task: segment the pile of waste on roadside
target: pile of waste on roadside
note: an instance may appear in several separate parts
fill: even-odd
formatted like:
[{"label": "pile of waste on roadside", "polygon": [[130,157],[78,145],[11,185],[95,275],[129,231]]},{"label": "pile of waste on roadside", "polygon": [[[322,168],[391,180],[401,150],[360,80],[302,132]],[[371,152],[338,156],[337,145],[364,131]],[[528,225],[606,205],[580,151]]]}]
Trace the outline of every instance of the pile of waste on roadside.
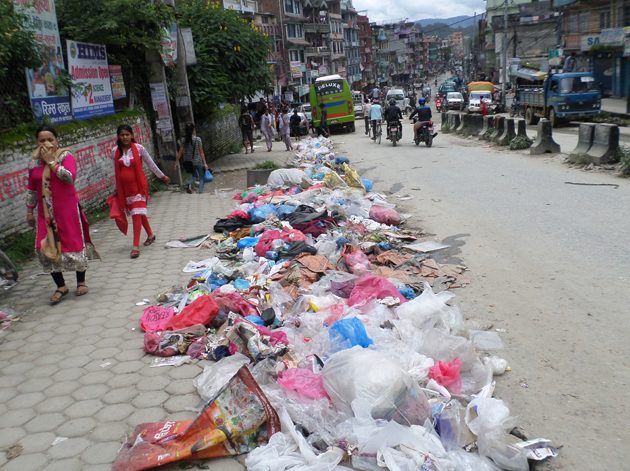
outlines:
[{"label": "pile of waste on roadside", "polygon": [[185,265],[183,271],[192,274],[188,286],[169,289],[158,295],[158,304],[145,308],[141,318],[145,351],[156,356],[155,367],[205,359],[203,373],[194,380],[202,404],[195,420],[139,424],[120,450],[114,470],[146,469],[179,460],[202,459],[248,453],[245,464],[252,471],[321,470],[529,470],[532,463],[558,454],[547,439],[527,440],[518,430],[505,402],[494,398],[494,376],[503,374],[509,366],[495,352],[504,346],[496,331],[470,330],[448,290],[468,285],[464,266],[438,264],[430,253],[445,246],[421,239],[419,233],[404,229],[403,217],[385,196],[372,191],[372,181],[360,177],[347,158],[335,155],[331,140],[310,138],[298,145],[292,168],[273,171],[266,186],[250,188],[236,195],[237,208],[214,225],[215,256]]}]

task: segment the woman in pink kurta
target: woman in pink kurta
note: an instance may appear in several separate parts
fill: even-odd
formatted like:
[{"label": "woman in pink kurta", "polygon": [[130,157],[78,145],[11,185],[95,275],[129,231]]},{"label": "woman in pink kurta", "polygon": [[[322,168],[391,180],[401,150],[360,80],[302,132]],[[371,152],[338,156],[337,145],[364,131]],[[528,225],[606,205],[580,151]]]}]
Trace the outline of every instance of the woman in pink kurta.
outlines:
[{"label": "woman in pink kurta", "polygon": [[[38,148],[34,154],[34,158],[29,168],[28,184],[27,217],[28,224],[36,227],[35,248],[44,270],[50,272],[57,288],[50,300],[53,305],[59,303],[68,292],[62,271],[75,271],[77,282],[76,296],[81,296],[88,293],[88,288],[85,282],[85,274],[87,267],[88,254],[87,245],[92,249],[87,221],[80,208],[77,194],[74,185],[76,174],[76,161],[69,151],[60,150],[55,130],[48,126],[41,126],[36,133]],[[42,242],[46,237],[51,221],[55,229],[54,240],[60,244],[60,254],[55,260],[42,253]],[[51,170],[48,181],[49,197],[44,190],[43,181],[46,167]],[[43,205],[46,204],[51,218],[46,220]],[[37,218],[33,217],[35,208],[37,208]]]}]

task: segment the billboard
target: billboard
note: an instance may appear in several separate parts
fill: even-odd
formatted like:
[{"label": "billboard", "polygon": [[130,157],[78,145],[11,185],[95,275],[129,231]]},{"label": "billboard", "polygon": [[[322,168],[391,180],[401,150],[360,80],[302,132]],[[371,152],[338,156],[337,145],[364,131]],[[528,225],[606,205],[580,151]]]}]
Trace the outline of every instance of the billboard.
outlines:
[{"label": "billboard", "polygon": [[67,47],[69,71],[72,79],[71,99],[74,118],[78,120],[87,119],[99,116],[114,114],[113,98],[107,59],[106,46],[67,40]]},{"label": "billboard", "polygon": [[67,122],[72,119],[70,100],[67,89],[61,86],[60,78],[64,70],[61,41],[59,36],[55,6],[54,0],[39,0],[35,2],[28,0],[14,0],[16,10],[26,16],[28,20],[27,27],[34,32],[34,36],[43,46],[45,53],[42,65],[36,69],[26,69],[27,86],[32,109],[36,120],[40,122],[45,119],[52,124]]},{"label": "billboard", "polygon": [[113,98],[114,100],[121,99],[126,97],[126,91],[122,71],[122,67],[119,65],[109,65],[109,70],[111,86]]}]

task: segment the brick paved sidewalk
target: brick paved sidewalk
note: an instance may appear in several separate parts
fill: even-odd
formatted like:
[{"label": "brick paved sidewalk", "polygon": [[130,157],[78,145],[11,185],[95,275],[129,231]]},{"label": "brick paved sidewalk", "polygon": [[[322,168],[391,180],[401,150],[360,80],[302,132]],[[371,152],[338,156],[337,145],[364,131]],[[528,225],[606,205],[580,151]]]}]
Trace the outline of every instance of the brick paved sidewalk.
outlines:
[{"label": "brick paved sidewalk", "polygon": [[[22,314],[22,320],[0,335],[0,468],[7,471],[56,470],[109,470],[125,435],[141,422],[186,419],[194,416],[190,409],[198,405],[199,398],[191,381],[203,370],[197,363],[174,367],[149,368],[154,357],[143,354],[143,335],[137,326],[143,308],[134,304],[144,298],[153,300],[159,291],[176,284],[185,284],[190,276],[180,271],[188,261],[206,259],[209,251],[202,249],[164,249],[163,244],[170,239],[193,236],[211,232],[215,219],[233,210],[232,192],[218,190],[227,188],[240,189],[245,187],[245,172],[222,173],[233,169],[252,167],[257,160],[271,159],[283,164],[291,154],[276,147],[272,153],[257,152],[252,155],[236,154],[215,161],[212,165],[218,175],[214,182],[206,185],[206,193],[202,195],[165,191],[156,194],[149,204],[149,217],[157,238],[156,245],[141,248],[141,257],[135,260],[130,260],[131,239],[122,235],[111,220],[92,225],[93,239],[103,261],[90,262],[87,277],[90,293],[77,299],[73,293],[73,277],[66,275],[71,292],[58,306],[49,306],[48,301],[55,288],[50,276],[34,276],[42,270],[37,262],[29,262],[22,271],[19,284],[6,293],[0,293],[0,306],[9,306]],[[227,471],[244,469],[235,459],[210,460],[203,469]],[[178,464],[163,469],[180,469]]]}]

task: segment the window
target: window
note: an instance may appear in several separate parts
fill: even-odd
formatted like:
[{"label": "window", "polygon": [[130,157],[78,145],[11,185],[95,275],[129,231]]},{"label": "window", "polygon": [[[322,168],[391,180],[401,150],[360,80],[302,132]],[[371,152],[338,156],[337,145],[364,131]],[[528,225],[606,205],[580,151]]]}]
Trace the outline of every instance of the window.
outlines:
[{"label": "window", "polygon": [[289,14],[300,15],[302,14],[302,5],[300,1],[298,0],[284,0],[285,13]]},{"label": "window", "polygon": [[600,29],[603,29],[610,28],[611,24],[611,22],[610,11],[601,11],[599,15],[599,16]]},{"label": "window", "polygon": [[269,22],[269,18],[267,16],[263,16],[262,19],[262,23],[264,24],[268,24]]},{"label": "window", "polygon": [[578,32],[578,15],[576,14],[571,14],[567,16],[567,32],[570,33],[574,33]]},{"label": "window", "polygon": [[622,18],[623,24],[619,26],[630,26],[630,5],[626,5],[628,6],[624,6],[623,19]]},{"label": "window", "polygon": [[579,32],[590,32],[590,12],[579,13]]},{"label": "window", "polygon": [[304,57],[304,50],[291,49],[287,52],[289,52],[289,60],[292,61],[298,61],[302,63],[304,63],[305,62]]},{"label": "window", "polygon": [[290,38],[302,38],[304,37],[303,26],[300,24],[288,24],[286,25],[287,29],[287,37]]}]

